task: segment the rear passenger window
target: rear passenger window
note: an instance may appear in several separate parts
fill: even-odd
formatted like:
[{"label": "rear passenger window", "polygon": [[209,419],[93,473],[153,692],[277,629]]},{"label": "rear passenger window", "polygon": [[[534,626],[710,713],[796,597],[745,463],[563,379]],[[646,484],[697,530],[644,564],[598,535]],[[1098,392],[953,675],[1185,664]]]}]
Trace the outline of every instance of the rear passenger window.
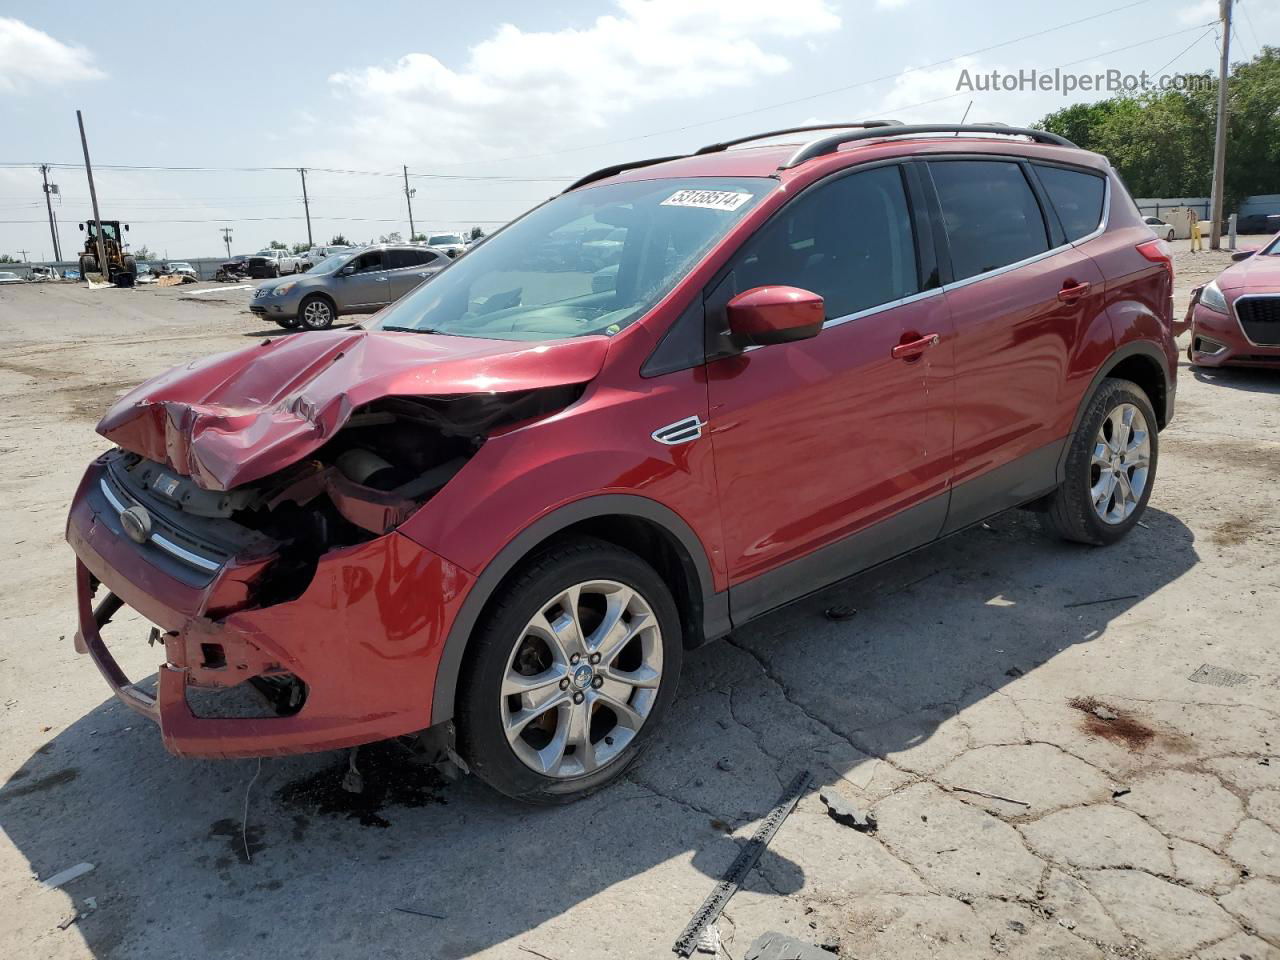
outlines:
[{"label": "rear passenger window", "polygon": [[1020,166],[1013,161],[962,161],[930,162],[930,169],[937,190],[949,243],[955,281],[961,280],[1032,257],[1049,249],[1046,227],[1038,202]]},{"label": "rear passenger window", "polygon": [[787,206],[750,240],[735,270],[736,289],[740,292],[764,285],[788,285],[815,292],[824,298],[827,319],[839,318],[920,292],[913,233],[901,173],[897,166],[887,166],[849,175],[808,190]]},{"label": "rear passenger window", "polygon": [[1100,176],[1056,167],[1036,165],[1036,171],[1046,191],[1063,227],[1068,240],[1074,241],[1095,231],[1101,223],[1105,190],[1104,181]]}]

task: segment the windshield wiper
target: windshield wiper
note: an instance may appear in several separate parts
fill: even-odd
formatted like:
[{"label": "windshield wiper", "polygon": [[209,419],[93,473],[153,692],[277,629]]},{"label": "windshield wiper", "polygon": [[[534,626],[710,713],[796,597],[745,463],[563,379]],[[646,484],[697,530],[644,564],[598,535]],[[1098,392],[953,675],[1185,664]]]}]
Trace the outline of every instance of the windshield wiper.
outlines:
[{"label": "windshield wiper", "polygon": [[379,328],[380,330],[390,332],[408,332],[426,334],[439,334],[442,332],[434,328],[426,328],[402,326],[387,325]]}]

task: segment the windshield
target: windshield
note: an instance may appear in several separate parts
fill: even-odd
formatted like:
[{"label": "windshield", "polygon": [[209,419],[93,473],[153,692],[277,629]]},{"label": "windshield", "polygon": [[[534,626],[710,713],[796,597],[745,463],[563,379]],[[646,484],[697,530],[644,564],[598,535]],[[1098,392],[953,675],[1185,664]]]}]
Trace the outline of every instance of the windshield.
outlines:
[{"label": "windshield", "polygon": [[1258,252],[1258,255],[1280,256],[1280,234],[1278,234],[1270,242]]},{"label": "windshield", "polygon": [[329,274],[334,272],[346,263],[351,258],[352,254],[348,252],[340,253],[326,257],[318,262],[307,271],[308,274],[314,275]]},{"label": "windshield", "polygon": [[455,244],[463,242],[459,234],[439,234],[430,236],[428,240],[428,245],[449,244]]},{"label": "windshield", "polygon": [[388,308],[371,327],[512,340],[534,340],[616,333],[643,315],[675,286],[709,249],[763,197],[776,187],[776,181],[764,178],[699,178],[684,180],[665,179],[613,184],[563,194],[517,221]]}]

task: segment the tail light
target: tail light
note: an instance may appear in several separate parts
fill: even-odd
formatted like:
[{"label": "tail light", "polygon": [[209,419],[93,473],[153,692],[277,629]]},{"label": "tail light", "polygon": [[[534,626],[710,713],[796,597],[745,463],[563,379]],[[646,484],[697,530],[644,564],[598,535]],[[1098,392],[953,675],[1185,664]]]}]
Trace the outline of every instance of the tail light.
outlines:
[{"label": "tail light", "polygon": [[1174,313],[1173,299],[1174,283],[1174,269],[1171,248],[1165,240],[1157,238],[1143,242],[1137,245],[1136,250],[1149,261],[1160,264],[1164,267],[1169,284],[1169,295],[1168,312],[1166,322],[1175,337],[1181,331],[1175,330],[1173,321]]},{"label": "tail light", "polygon": [[1172,284],[1174,277],[1174,272],[1171,248],[1165,240],[1157,238],[1137,244],[1137,251],[1150,261],[1164,265]]}]

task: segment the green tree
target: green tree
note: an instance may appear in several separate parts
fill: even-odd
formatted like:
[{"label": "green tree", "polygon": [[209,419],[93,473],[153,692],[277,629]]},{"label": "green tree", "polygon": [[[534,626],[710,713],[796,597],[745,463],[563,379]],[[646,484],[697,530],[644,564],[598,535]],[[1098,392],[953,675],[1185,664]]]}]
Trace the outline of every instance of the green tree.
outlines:
[{"label": "green tree", "polygon": [[425,242],[427,238],[425,234],[421,233],[415,233],[410,237],[410,242]]},{"label": "green tree", "polygon": [[342,233],[338,233],[331,238],[330,245],[339,246],[346,246],[350,245],[346,238]]},{"label": "green tree", "polygon": [[[1218,87],[1211,76],[1183,74],[1196,80],[1196,89],[1154,91],[1068,107],[1046,116],[1035,126],[1063,136],[1110,159],[1133,195],[1149,197],[1202,196],[1210,194]],[[1225,180],[1225,209],[1230,213],[1246,195],[1280,192],[1280,47],[1266,47],[1249,62],[1234,64],[1228,79],[1228,153]]]},{"label": "green tree", "polygon": [[276,250],[288,250],[288,245],[276,240],[272,240],[269,244],[269,249]]},{"label": "green tree", "polygon": [[469,238],[473,241],[481,239],[485,236],[485,231],[479,226],[473,226],[470,231]]},{"label": "green tree", "polygon": [[150,260],[156,257],[155,253],[150,250],[145,244],[138,249],[130,251],[131,255],[137,260],[142,261]]},{"label": "green tree", "polygon": [[0,255],[0,263],[8,264],[19,263],[20,261],[16,258],[8,254]]},{"label": "green tree", "polygon": [[311,244],[299,242],[293,244],[291,248],[291,252],[296,255],[309,251],[311,248]]}]

